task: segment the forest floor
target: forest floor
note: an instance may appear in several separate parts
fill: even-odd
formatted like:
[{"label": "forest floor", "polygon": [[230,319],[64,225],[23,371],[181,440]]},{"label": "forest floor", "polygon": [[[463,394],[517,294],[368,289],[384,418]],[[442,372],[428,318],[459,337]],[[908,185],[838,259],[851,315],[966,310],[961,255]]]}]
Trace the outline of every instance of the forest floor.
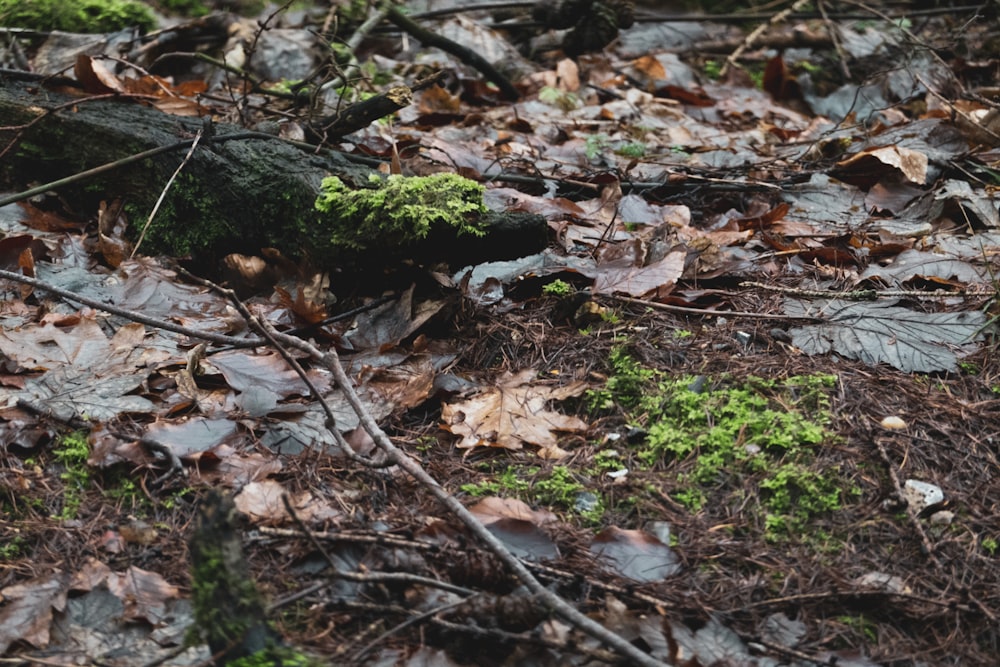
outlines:
[{"label": "forest floor", "polygon": [[[235,498],[247,562],[279,634],[327,664],[418,665],[589,665],[633,662],[549,602],[535,584],[660,663],[679,665],[994,665],[1000,650],[1000,366],[994,337],[1000,144],[986,91],[998,68],[995,25],[982,17],[929,16],[918,25],[887,22],[878,9],[870,20],[794,18],[744,54],[744,69],[720,74],[723,59],[745,39],[739,29],[648,16],[602,51],[568,60],[552,43],[518,64],[519,102],[506,102],[473,71],[389,33],[367,38],[356,50],[372,90],[447,68],[462,73],[424,91],[390,123],[376,123],[329,146],[382,164],[382,173],[417,176],[448,171],[482,183],[488,208],[543,216],[549,240],[546,250],[492,260],[404,261],[348,271],[292,263],[267,252],[202,261],[127,254],[141,221],[44,197],[0,209],[0,561],[0,653],[9,664],[195,665],[211,660],[193,611],[189,543],[201,498],[220,488]],[[337,417],[331,422],[310,389],[273,347],[196,346],[197,334],[236,339],[256,336],[236,308],[244,306],[279,332],[298,331],[320,354],[284,345]],[[443,20],[438,30],[494,56],[517,39],[487,27],[489,14]],[[205,75],[206,103],[223,127],[239,115],[229,96],[237,83]],[[499,551],[410,473],[417,464],[498,540]],[[96,57],[76,66],[112,87],[127,77],[113,62]],[[369,465],[382,448],[370,415],[411,463]],[[242,87],[255,110],[288,120],[297,110]],[[306,39],[325,9],[288,20],[284,39]],[[363,401],[360,416],[337,384],[333,350]],[[279,13],[238,23],[259,37],[275,34]],[[163,79],[174,112],[195,103]],[[657,50],[680,25],[691,42]],[[511,553],[533,575],[519,578],[503,560]],[[207,286],[206,277],[225,282],[244,298]],[[811,46],[779,46],[808,32]],[[17,128],[4,128],[4,142],[17,147]],[[92,301],[56,298],[53,287]]]}]

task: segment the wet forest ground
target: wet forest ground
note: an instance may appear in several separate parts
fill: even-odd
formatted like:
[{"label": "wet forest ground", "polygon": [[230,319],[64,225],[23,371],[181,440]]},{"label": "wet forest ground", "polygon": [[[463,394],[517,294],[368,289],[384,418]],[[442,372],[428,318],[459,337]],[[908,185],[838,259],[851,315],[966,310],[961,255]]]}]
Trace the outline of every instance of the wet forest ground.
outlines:
[{"label": "wet forest ground", "polygon": [[[993,665],[1000,654],[999,364],[994,338],[998,146],[965,120],[989,109],[997,71],[995,22],[974,11],[962,20],[933,14],[913,25],[843,18],[840,48],[819,39],[821,18],[795,20],[773,40],[816,38],[798,57],[767,43],[749,51],[746,69],[720,77],[719,64],[746,36],[739,27],[683,28],[703,46],[655,50],[678,25],[651,16],[603,50],[569,61],[556,43],[541,46],[515,104],[505,103],[469,69],[427,93],[391,124],[376,124],[333,145],[410,176],[453,170],[484,183],[489,206],[544,216],[547,250],[499,262],[395,263],[363,273],[280,271],[277,287],[255,288],[226,273],[248,307],[284,331],[351,310],[310,337],[321,350],[338,349],[348,374],[392,441],[465,506],[548,590],[656,660],[676,665]],[[209,651],[194,638],[189,544],[199,499],[218,488],[234,495],[247,562],[280,635],[328,664],[548,665],[630,664],[553,610],[401,466],[370,467],[339,452],[324,416],[280,356],[266,349],[197,349],[191,336],[163,332],[5,279],[0,366],[0,645],[11,664],[206,665]],[[122,260],[126,218],[68,211],[53,198],[4,209],[1,267],[165,321],[232,336],[250,336],[226,298],[180,269],[221,280],[222,270],[164,257]],[[378,452],[319,358],[294,352],[333,407],[353,451],[365,457]],[[441,65],[391,33],[366,52],[398,83]],[[484,52],[516,39],[508,32],[475,33]],[[236,118],[230,102],[208,97],[221,122]],[[854,78],[823,79],[843,62]],[[239,255],[227,267],[266,264]]]}]

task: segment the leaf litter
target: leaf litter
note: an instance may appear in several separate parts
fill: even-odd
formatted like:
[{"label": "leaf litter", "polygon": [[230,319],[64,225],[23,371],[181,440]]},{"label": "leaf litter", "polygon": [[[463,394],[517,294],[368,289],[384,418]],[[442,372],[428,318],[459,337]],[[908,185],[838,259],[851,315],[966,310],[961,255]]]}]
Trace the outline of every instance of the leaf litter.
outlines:
[{"label": "leaf litter", "polygon": [[[938,658],[977,650],[975,640],[955,649],[954,633],[923,644],[917,618],[936,613],[911,601],[843,586],[816,603],[806,581],[861,581],[857,564],[833,551],[835,577],[808,558],[808,535],[781,554],[746,538],[760,526],[725,507],[684,512],[664,471],[621,461],[630,474],[618,479],[584,467],[601,452],[593,437],[643,438],[631,425],[600,422],[579,407],[584,393],[606,380],[609,339],[624,335],[660,368],[728,373],[824,368],[900,382],[889,366],[905,373],[935,373],[965,401],[907,388],[839,399],[850,423],[847,448],[872,436],[928,479],[962,476],[935,452],[910,453],[910,439],[959,442],[975,465],[986,469],[997,457],[964,422],[992,404],[992,394],[957,372],[967,363],[992,368],[983,354],[990,314],[980,308],[992,280],[997,207],[984,184],[966,175],[996,173],[988,152],[969,153],[969,136],[926,82],[952,82],[952,67],[923,52],[902,59],[911,64],[823,94],[789,54],[772,66],[769,93],[741,84],[740,74],[715,82],[677,53],[627,53],[645,27],[636,26],[615,49],[579,60],[522,61],[524,99],[499,107],[466,74],[458,76],[462,96],[438,88],[422,92],[394,128],[376,124],[351,136],[340,147],[383,157],[401,140],[416,148],[405,164],[416,171],[449,169],[492,181],[485,199],[493,210],[538,212],[549,222],[554,248],[532,257],[469,265],[452,282],[491,319],[489,331],[428,354],[418,336],[450,309],[448,300],[411,290],[343,325],[323,327],[317,337],[341,348],[375,419],[395,423],[397,437],[419,445],[444,475],[469,476],[466,467],[502,455],[551,471],[552,461],[581,463],[576,477],[585,488],[607,478],[607,497],[632,498],[586,540],[568,507],[555,514],[508,497],[483,499],[473,509],[511,549],[529,561],[548,563],[553,587],[581,581],[599,593],[586,601],[608,626],[646,645],[659,660],[695,664],[778,664],[749,641],[753,635],[820,661],[865,665],[911,651]],[[345,568],[424,571],[488,589],[497,587],[498,567],[415,498],[397,475],[369,476],[363,486],[383,489],[356,507],[341,462],[325,467],[322,479],[303,461],[337,447],[326,415],[309,398],[303,384],[273,352],[218,350],[194,364],[188,339],[56,303],[5,282],[0,343],[4,491],[36,494],[51,464],[35,473],[22,451],[40,452],[57,431],[28,407],[66,424],[84,417],[93,433],[89,466],[109,474],[126,462],[135,478],[161,464],[154,451],[109,432],[108,425],[150,438],[184,461],[189,481],[233,488],[251,525],[261,529],[289,524],[282,496],[316,529],[357,523],[358,537],[385,539],[408,532],[450,549],[446,558],[413,545],[370,551],[364,563],[346,546],[336,552]],[[225,300],[189,285],[155,259],[123,260],[122,224],[106,225],[94,245],[75,223],[34,211],[4,226],[3,265],[90,297],[200,330],[247,335]],[[2,590],[3,650],[21,641],[38,648],[66,646],[88,629],[106,643],[88,645],[90,659],[130,648],[152,658],[157,648],[140,645],[142,632],[114,641],[118,618],[161,627],[163,645],[177,644],[188,612],[167,580],[132,565],[114,573],[106,564],[76,557],[74,581],[91,572],[95,583],[78,589],[60,569],[34,579],[24,564]],[[164,112],[201,115],[203,83],[123,76],[103,60],[73,54],[78,78],[93,92],[140,91]],[[582,337],[554,317],[539,289],[558,276],[592,297],[645,299],[651,310],[615,309],[627,323],[599,319]],[[249,302],[259,313],[282,326],[320,322],[327,313],[322,278],[316,275]],[[996,570],[984,556],[998,537],[970,504],[965,577],[987,611],[997,609],[987,590]],[[859,64],[883,63],[898,54],[904,29],[883,24],[840,29],[846,51]],[[876,617],[917,648],[867,642],[870,626],[836,601],[845,593],[897,610],[905,622]],[[955,608],[947,575],[905,555],[883,561],[943,608]],[[515,59],[506,38],[465,18],[445,25],[499,59]],[[849,508],[856,525],[876,525],[886,542],[903,545],[940,536]],[[336,429],[354,431],[359,422],[320,367],[306,371],[333,403]],[[824,287],[777,299],[732,287],[747,279]],[[43,510],[3,524],[4,538],[26,534],[55,552],[35,531],[49,520]],[[407,655],[388,644],[378,654],[385,660],[455,662],[450,652],[426,647]],[[572,653],[568,627],[551,618],[537,627],[563,657]],[[672,538],[625,526],[651,511],[670,518]],[[734,312],[787,317],[787,330],[733,324]],[[654,603],[596,575],[594,557],[605,572],[649,586]],[[882,415],[900,413],[913,425],[892,437],[871,431]],[[891,107],[914,94],[927,101],[927,117]],[[837,298],[858,290],[908,293],[865,302]],[[402,81],[407,62],[380,53],[379,66]],[[693,308],[706,317],[650,315],[659,306]],[[835,515],[813,529],[816,540],[841,526]],[[118,547],[155,563],[157,556],[135,542]],[[406,416],[440,408],[440,418],[414,425]],[[868,479],[867,501],[886,496],[886,488]],[[162,517],[169,488],[150,492]],[[463,383],[436,383],[457,364]],[[410,587],[410,603],[433,599],[419,587]],[[755,613],[759,600],[790,615]],[[70,534],[99,511],[59,527]],[[455,66],[438,51],[423,62]],[[512,658],[538,659],[526,645]],[[324,632],[302,631],[322,647]],[[175,567],[168,576],[180,584],[187,575]]]}]

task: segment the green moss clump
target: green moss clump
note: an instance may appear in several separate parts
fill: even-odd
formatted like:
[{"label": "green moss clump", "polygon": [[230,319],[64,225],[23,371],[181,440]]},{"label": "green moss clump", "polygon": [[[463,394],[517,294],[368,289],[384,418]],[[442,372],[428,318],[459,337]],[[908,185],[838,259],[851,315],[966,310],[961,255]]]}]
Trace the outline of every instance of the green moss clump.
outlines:
[{"label": "green moss clump", "polygon": [[406,177],[394,175],[383,180],[375,174],[370,177],[372,187],[352,190],[336,177],[324,178],[321,194],[315,202],[316,209],[325,214],[321,217],[319,230],[302,228],[303,233],[320,253],[335,253],[344,250],[401,249],[426,238],[434,231],[449,229],[452,234],[469,234],[481,236],[485,233],[479,222],[479,215],[487,211],[482,203],[483,189],[478,183],[454,174],[436,174],[425,177]]},{"label": "green moss clump", "polygon": [[862,492],[838,466],[819,465],[816,452],[837,437],[828,428],[832,421],[830,393],[837,383],[836,376],[822,374],[774,379],[748,377],[743,379],[676,376],[644,366],[617,347],[610,354],[612,372],[604,388],[589,392],[588,403],[593,411],[617,409],[647,431],[646,441],[636,447],[636,458],[646,469],[668,471],[672,497],[693,512],[726,505],[757,516],[765,539],[776,542],[821,535],[812,521],[842,509]]},{"label": "green moss clump", "polygon": [[208,3],[203,0],[159,0],[156,4],[162,10],[174,14],[190,17],[198,17],[207,15],[211,12],[211,8]]},{"label": "green moss clump", "polygon": [[70,520],[76,518],[86,489],[90,483],[90,474],[87,462],[90,452],[86,431],[76,431],[63,435],[58,439],[56,447],[53,452],[55,459],[64,466],[64,471],[60,474],[60,478],[64,483],[64,495],[63,508],[58,518]]},{"label": "green moss clump", "polygon": [[320,664],[298,650],[288,647],[276,647],[268,648],[248,656],[227,663],[228,667],[318,667]]},{"label": "green moss clump", "polygon": [[147,7],[131,0],[0,0],[0,25],[43,31],[58,30],[82,33],[99,33],[112,32],[136,25],[145,32],[155,27],[155,19]]}]

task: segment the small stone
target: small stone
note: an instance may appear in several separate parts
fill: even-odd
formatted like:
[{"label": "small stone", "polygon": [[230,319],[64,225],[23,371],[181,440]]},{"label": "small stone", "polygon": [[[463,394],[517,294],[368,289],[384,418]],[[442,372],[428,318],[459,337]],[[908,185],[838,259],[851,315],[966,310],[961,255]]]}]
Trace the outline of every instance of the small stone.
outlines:
[{"label": "small stone", "polygon": [[930,516],[929,521],[932,525],[950,525],[953,521],[956,515],[952,512],[947,510],[943,510],[936,512]]},{"label": "small stone", "polygon": [[904,420],[897,416],[887,416],[881,420],[880,424],[884,428],[892,430],[897,430],[906,428],[907,424]]}]

